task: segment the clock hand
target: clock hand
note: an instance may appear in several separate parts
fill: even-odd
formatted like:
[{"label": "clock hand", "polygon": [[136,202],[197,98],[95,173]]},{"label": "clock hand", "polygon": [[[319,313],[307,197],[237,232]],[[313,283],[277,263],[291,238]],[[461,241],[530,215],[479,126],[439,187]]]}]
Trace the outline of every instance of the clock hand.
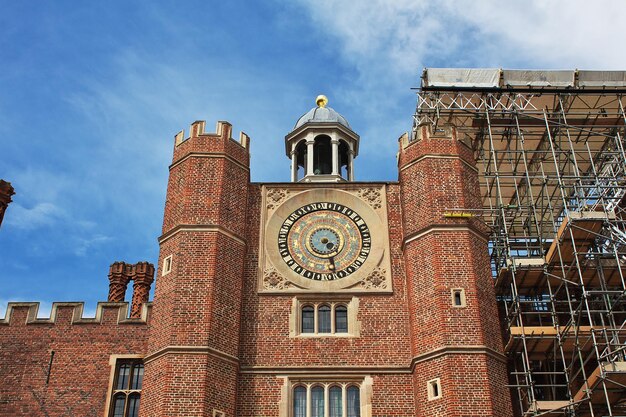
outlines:
[{"label": "clock hand", "polygon": [[334,256],[331,256],[329,259],[330,263],[329,268],[329,270],[334,271],[336,269],[335,265]]}]

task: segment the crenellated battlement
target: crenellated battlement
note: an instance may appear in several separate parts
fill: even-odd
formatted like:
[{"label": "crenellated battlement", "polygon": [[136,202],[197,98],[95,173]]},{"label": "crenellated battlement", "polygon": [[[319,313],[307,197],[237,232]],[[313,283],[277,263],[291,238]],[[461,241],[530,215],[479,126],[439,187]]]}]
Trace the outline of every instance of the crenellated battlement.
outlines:
[{"label": "crenellated battlement", "polygon": [[190,135],[186,138],[184,129],[179,132],[175,135],[175,146],[178,146],[190,139],[201,137],[210,137],[219,138],[225,140],[229,140],[240,145],[245,149],[249,149],[250,138],[247,134],[241,131],[239,135],[239,140],[237,141],[232,138],[232,125],[226,121],[218,121],[216,127],[215,133],[206,133],[205,128],[206,122],[202,120],[193,122],[190,127]]},{"label": "crenellated battlement", "polygon": [[89,324],[147,324],[150,318],[152,303],[143,303],[140,317],[136,318],[129,318],[129,303],[125,302],[100,302],[97,304],[95,317],[84,317],[84,302],[54,302],[52,305],[51,313],[49,318],[39,318],[38,314],[40,302],[9,302],[7,308],[4,319],[0,320],[0,326],[4,325],[13,326],[36,324],[68,324],[72,325]]}]

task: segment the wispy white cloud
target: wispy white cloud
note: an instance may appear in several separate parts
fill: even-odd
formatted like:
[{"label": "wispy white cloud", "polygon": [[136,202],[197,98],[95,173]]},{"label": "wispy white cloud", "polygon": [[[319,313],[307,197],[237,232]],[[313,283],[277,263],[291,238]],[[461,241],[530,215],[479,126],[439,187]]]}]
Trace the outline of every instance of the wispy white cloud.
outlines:
[{"label": "wispy white cloud", "polygon": [[444,60],[452,66],[459,62],[471,66],[492,66],[496,64],[524,63],[529,67],[558,67],[625,68],[626,58],[620,51],[626,39],[621,22],[626,14],[626,3],[604,0],[590,2],[582,0],[530,1],[517,0],[504,2],[496,0],[455,1],[377,0],[357,4],[346,0],[300,0],[301,4],[308,9],[311,17],[326,35],[339,41],[343,58],[354,62],[362,73],[375,72],[383,67],[388,74],[411,72],[417,76],[417,69],[424,65],[431,66]]},{"label": "wispy white cloud", "polygon": [[33,230],[45,226],[50,226],[60,219],[64,217],[64,211],[60,208],[53,204],[48,202],[41,202],[29,208],[23,206],[19,204],[12,204],[10,208],[11,211],[6,223],[19,229]]},{"label": "wispy white cloud", "polygon": [[78,256],[85,256],[89,251],[89,250],[105,244],[113,240],[113,238],[111,237],[99,234],[89,237],[78,237],[74,245],[74,254]]},{"label": "wispy white cloud", "polygon": [[423,67],[464,67],[626,69],[626,55],[621,53],[626,37],[621,21],[626,14],[626,3],[604,0],[590,2],[582,0],[513,0],[505,2],[494,0],[455,1],[451,0],[430,1],[418,0],[372,0],[364,3],[345,0],[296,0],[303,7],[325,41],[323,45],[332,49],[337,59],[355,68],[356,77],[338,88],[338,93],[350,109],[366,115],[365,129],[359,132],[364,139],[384,138],[373,151],[361,147],[368,158],[387,161],[397,147],[393,140],[403,131],[410,129],[410,115],[414,109],[415,98],[409,91],[409,87],[419,87],[421,71]]}]

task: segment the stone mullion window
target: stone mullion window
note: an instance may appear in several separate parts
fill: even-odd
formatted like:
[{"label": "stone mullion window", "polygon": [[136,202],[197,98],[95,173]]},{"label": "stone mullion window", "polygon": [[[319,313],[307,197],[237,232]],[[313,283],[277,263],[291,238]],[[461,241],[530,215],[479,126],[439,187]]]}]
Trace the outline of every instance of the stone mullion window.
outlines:
[{"label": "stone mullion window", "polygon": [[292,385],[290,411],[289,417],[364,417],[361,413],[361,385],[355,382],[299,382]]},{"label": "stone mullion window", "polygon": [[142,387],[144,366],[141,360],[120,360],[115,363],[115,371],[111,395],[111,399],[108,416],[112,417],[137,417],[139,412],[140,396]]},{"label": "stone mullion window", "polygon": [[347,301],[343,300],[337,301],[300,301],[296,298],[294,302],[292,313],[293,317],[290,320],[290,336],[304,335],[324,337],[325,336],[358,336],[360,328],[359,324],[356,319],[357,315],[358,300]]}]

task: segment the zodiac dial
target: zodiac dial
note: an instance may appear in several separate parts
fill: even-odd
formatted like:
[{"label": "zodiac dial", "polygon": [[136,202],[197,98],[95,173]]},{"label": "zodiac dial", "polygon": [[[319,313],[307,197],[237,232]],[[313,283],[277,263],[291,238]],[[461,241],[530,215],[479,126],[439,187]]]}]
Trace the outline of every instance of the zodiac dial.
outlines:
[{"label": "zodiac dial", "polygon": [[369,229],[363,218],[355,211],[344,205],[330,202],[309,203],[297,209],[284,220],[278,232],[278,247],[280,255],[289,268],[298,274],[306,278],[319,281],[335,280],[344,278],[358,270],[365,262],[370,252],[372,243]]}]

